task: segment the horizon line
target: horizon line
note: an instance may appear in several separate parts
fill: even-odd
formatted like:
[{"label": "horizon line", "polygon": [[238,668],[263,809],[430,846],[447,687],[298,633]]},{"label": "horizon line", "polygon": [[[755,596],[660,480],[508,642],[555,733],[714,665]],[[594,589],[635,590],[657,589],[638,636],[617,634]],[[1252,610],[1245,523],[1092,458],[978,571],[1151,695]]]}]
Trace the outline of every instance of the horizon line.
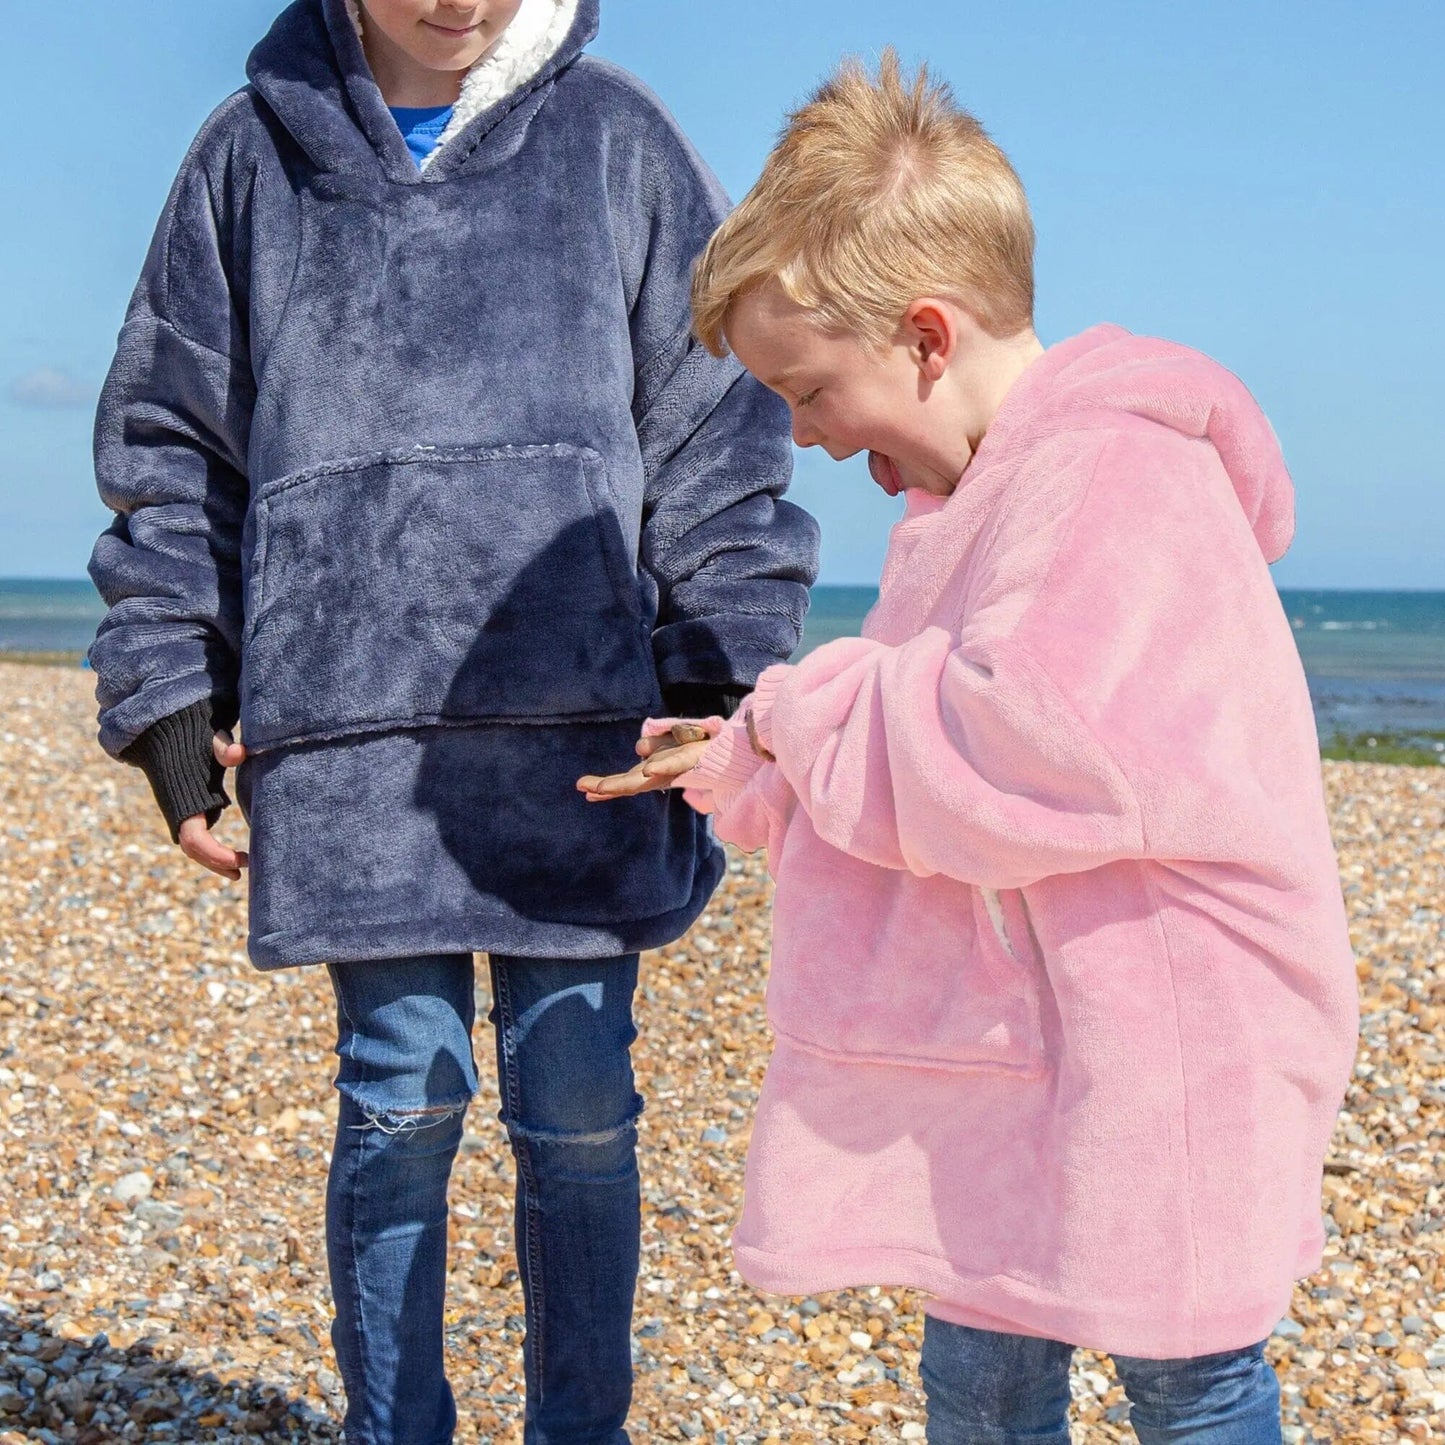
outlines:
[{"label": "horizon line", "polygon": [[[1276,590],[1283,592],[1430,594],[1445,593],[1445,579],[1438,586],[1397,586],[1371,585],[1359,586],[1288,584],[1276,583]],[[0,576],[0,586],[10,583],[27,583],[77,585],[93,585],[86,575],[72,576],[11,574]],[[813,591],[825,588],[877,590],[878,582],[854,582],[820,581],[812,585]]]}]

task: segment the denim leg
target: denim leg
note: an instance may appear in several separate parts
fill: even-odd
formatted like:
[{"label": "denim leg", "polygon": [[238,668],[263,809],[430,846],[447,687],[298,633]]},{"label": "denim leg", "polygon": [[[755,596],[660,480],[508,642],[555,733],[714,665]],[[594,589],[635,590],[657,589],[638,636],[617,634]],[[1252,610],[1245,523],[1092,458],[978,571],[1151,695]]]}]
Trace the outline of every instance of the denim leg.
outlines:
[{"label": "denim leg", "polygon": [[925,1322],[921,1369],[927,1400],[929,1445],[1069,1445],[1068,1412],[1070,1399],[1069,1372],[1073,1347],[1056,1341],[971,1328],[927,1316]]},{"label": "denim leg", "polygon": [[1201,1445],[1281,1445],[1280,1390],[1274,1370],[1264,1359],[1264,1343],[1240,1350],[1187,1359],[1151,1360],[1114,1356],[1115,1366],[1131,1403],[1130,1421],[1142,1445],[1170,1445],[1174,1442],[1197,1442]]},{"label": "denim leg", "polygon": [[524,1359],[527,1399],[524,1445],[624,1445],[632,1390],[631,1322],[640,1246],[640,1191],[636,1160],[636,1121],[643,1103],[635,1090],[629,1050],[636,1036],[631,1012],[639,961],[634,955],[590,962],[491,957],[491,971],[502,1112],[517,1165],[516,1243],[527,1321]]},{"label": "denim leg", "polygon": [[331,1334],[347,1396],[345,1428],[348,1445],[449,1445],[456,1425],[455,1403],[443,1369],[443,1315],[447,1257],[447,1185],[462,1134],[465,1108],[478,1087],[470,1037],[474,1014],[474,968],[470,954],[336,964],[329,969],[337,999],[340,1113],[326,1200],[328,1257],[336,1314]]}]

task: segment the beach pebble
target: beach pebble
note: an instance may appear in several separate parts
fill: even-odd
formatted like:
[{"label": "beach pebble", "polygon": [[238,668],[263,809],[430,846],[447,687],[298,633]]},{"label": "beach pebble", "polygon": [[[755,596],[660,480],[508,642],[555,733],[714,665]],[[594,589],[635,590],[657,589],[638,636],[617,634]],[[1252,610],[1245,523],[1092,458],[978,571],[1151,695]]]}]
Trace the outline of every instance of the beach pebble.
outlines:
[{"label": "beach pebble", "polygon": [[117,1180],[112,1190],[112,1195],[119,1203],[128,1205],[149,1198],[155,1185],[150,1175],[142,1171],[136,1171],[127,1174]]},{"label": "beach pebble", "polygon": [[[244,958],[244,892],[187,863],[169,841],[142,774],[107,761],[94,744],[93,679],[76,670],[0,665],[0,1220],[0,1445],[340,1443],[343,1393],[331,1350],[323,1223],[326,1164],[336,1124],[331,992],[323,969],[257,974]],[[639,1134],[644,1203],[633,1438],[747,1445],[924,1441],[920,1298],[905,1291],[865,1289],[804,1299],[756,1295],[735,1274],[728,1240],[740,1201],[746,1138],[770,1046],[764,1003],[771,886],[761,860],[729,853],[725,883],[690,936],[643,959],[634,1064],[647,1107]],[[1445,770],[1330,763],[1323,768],[1361,984],[1359,1060],[1331,1147],[1322,1203],[1329,1231],[1321,1269],[1300,1284],[1267,1350],[1280,1372],[1289,1442],[1445,1440]],[[447,1340],[463,1445],[520,1439],[522,1302],[512,1242],[512,1155],[495,1113],[494,1051],[478,1023],[481,1094],[453,1176]],[[1105,1445],[1131,1440],[1124,1395],[1109,1359],[1080,1350],[1075,1358],[1073,1414],[1077,1441]],[[216,831],[242,845],[245,826],[232,808]]]}]

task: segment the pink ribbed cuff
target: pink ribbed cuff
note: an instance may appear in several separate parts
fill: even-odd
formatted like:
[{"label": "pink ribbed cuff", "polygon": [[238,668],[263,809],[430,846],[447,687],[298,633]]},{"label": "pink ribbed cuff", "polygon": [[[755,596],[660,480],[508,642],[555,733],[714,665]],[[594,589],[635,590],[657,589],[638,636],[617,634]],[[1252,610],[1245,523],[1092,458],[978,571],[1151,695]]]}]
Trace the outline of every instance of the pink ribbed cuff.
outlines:
[{"label": "pink ribbed cuff", "polygon": [[644,719],[641,735],[644,739],[669,734],[674,724],[687,723],[703,728],[712,738],[726,725],[726,720],[717,714],[706,718],[678,718]]},{"label": "pink ribbed cuff", "polygon": [[710,742],[698,766],[678,780],[683,786],[703,788],[722,794],[730,794],[744,787],[764,761],[752,751],[744,722],[731,720]]},{"label": "pink ribbed cuff", "polygon": [[766,669],[761,675],[749,700],[744,703],[742,709],[751,712],[759,742],[771,753],[776,753],[773,738],[772,713],[778,691],[793,669],[788,664],[779,664]]}]

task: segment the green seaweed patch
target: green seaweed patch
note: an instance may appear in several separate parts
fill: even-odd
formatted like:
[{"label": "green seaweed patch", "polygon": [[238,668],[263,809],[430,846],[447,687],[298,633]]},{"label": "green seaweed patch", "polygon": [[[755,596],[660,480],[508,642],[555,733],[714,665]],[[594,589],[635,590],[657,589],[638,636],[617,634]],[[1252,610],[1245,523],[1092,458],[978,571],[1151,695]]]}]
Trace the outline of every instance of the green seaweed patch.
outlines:
[{"label": "green seaweed patch", "polygon": [[0,649],[0,662],[16,662],[27,668],[78,668],[85,663],[85,653],[79,652],[4,652]]},{"label": "green seaweed patch", "polygon": [[1445,732],[1425,731],[1405,733],[1374,732],[1340,733],[1324,740],[1321,751],[1325,760],[1358,761],[1409,766],[1445,766]]},{"label": "green seaweed patch", "polygon": [[72,667],[82,665],[85,660],[85,653],[77,651],[8,651],[0,650],[0,663],[11,663],[23,665],[52,666],[65,666]]}]

